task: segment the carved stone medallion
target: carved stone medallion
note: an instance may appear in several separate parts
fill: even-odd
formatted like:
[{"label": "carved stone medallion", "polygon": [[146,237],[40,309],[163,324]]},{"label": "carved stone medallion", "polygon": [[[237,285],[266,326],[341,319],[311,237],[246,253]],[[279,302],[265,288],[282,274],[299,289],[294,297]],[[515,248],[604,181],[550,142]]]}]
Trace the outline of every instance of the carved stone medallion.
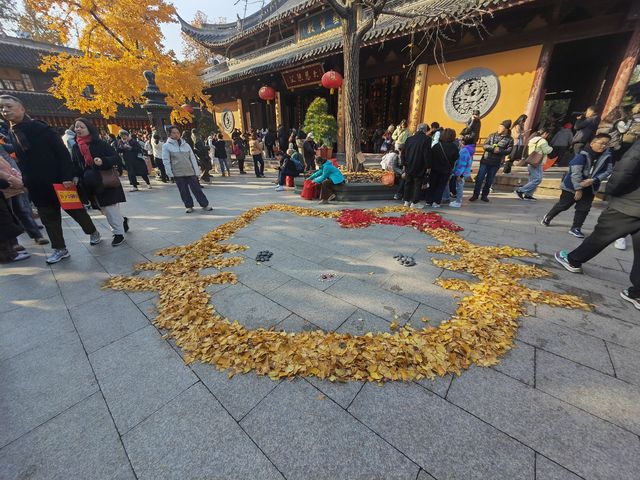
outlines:
[{"label": "carved stone medallion", "polygon": [[483,117],[493,109],[499,97],[500,91],[499,79],[495,73],[489,69],[480,67],[467,70],[452,81],[447,90],[444,101],[444,107],[445,111],[449,117],[457,122],[464,123],[470,118],[472,111],[476,109],[480,111],[480,116]]}]

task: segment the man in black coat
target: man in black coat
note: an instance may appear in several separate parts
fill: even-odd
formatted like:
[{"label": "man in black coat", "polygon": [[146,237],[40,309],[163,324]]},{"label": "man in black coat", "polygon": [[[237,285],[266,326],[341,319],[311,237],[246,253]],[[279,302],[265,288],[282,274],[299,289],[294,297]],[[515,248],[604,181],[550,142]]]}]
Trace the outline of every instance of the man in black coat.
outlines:
[{"label": "man in black coat", "polygon": [[573,150],[576,155],[580,153],[584,147],[584,145],[589,143],[593,138],[600,123],[600,118],[596,109],[593,105],[586,109],[585,113],[578,116],[574,125],[575,134],[572,140]]},{"label": "man in black coat", "polygon": [[402,152],[402,161],[404,170],[403,177],[405,181],[404,196],[404,205],[414,208],[418,208],[418,203],[420,199],[422,186],[428,165],[431,159],[431,138],[425,135],[429,128],[426,124],[419,124],[415,134],[408,138],[405,143]]},{"label": "man in black coat", "polygon": [[[56,263],[69,256],[65,243],[62,228],[61,207],[52,184],[62,184],[69,189],[78,181],[74,176],[74,169],[69,153],[60,136],[44,122],[32,119],[28,116],[22,103],[18,98],[8,95],[0,95],[0,113],[11,124],[10,139],[15,148],[19,166],[22,172],[24,184],[28,190],[31,199],[37,208],[42,222],[51,241],[53,252],[47,259],[47,263]],[[101,242],[101,237],[86,210],[82,208],[66,211],[82,228],[85,234],[90,235],[90,244],[95,245]]]},{"label": "man in black coat", "polygon": [[633,240],[634,260],[630,275],[632,286],[620,293],[621,297],[634,305],[636,309],[640,310],[640,140],[637,140],[616,164],[606,186],[605,193],[610,199],[607,207],[600,216],[592,234],[585,239],[580,246],[570,252],[562,251],[556,252],[555,258],[564,268],[573,273],[582,273],[582,265],[596,256],[609,245],[613,243],[618,239],[631,235]]}]

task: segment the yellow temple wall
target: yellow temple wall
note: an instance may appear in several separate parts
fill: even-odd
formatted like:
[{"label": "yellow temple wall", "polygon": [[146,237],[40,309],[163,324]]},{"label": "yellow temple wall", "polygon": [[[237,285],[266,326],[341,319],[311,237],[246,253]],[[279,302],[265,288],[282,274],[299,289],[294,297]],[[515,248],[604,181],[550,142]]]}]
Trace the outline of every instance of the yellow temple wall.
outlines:
[{"label": "yellow temple wall", "polygon": [[227,102],[214,104],[214,112],[216,124],[224,136],[225,140],[231,140],[231,136],[224,129],[222,118],[223,111],[228,110],[233,113],[235,127],[244,132],[243,123],[243,114],[240,101],[238,100]]}]

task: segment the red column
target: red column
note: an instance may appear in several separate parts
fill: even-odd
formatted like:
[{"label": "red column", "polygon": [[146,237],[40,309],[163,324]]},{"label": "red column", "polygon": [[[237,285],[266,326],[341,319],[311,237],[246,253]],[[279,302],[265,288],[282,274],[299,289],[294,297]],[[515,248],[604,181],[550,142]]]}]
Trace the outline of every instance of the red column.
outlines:
[{"label": "red column", "polygon": [[536,118],[543,100],[544,88],[553,50],[553,43],[545,43],[543,46],[535,73],[528,102],[524,113],[527,115],[527,120],[525,126],[525,131],[529,131],[535,123]]},{"label": "red column", "polygon": [[640,22],[637,22],[618,70],[603,111],[603,118],[615,108],[621,104],[623,98],[640,53]]}]

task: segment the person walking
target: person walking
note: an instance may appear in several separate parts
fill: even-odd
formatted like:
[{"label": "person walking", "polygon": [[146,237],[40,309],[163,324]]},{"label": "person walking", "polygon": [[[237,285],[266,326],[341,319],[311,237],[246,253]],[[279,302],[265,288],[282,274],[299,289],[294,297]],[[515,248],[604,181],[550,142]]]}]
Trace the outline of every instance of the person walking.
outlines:
[{"label": "person walking", "polygon": [[[0,263],[7,263],[29,259],[31,255],[18,243],[17,238],[24,231],[20,223],[13,213],[5,196],[0,192]],[[0,190],[13,189],[17,189],[22,188],[22,184],[17,175],[10,174],[8,179],[2,168],[0,170]],[[0,164],[5,161],[0,158]]]},{"label": "person walking", "polygon": [[473,195],[468,200],[472,202],[475,201],[480,197],[482,201],[489,202],[488,196],[495,177],[505,157],[512,151],[513,145],[513,140],[510,133],[511,124],[511,120],[505,120],[498,125],[498,130],[490,135],[486,140],[484,146],[484,153],[481,159],[479,168],[476,179]]},{"label": "person walking", "polygon": [[525,129],[525,124],[528,116],[524,114],[518,117],[514,123],[511,130],[513,141],[513,148],[508,158],[503,167],[503,173],[507,174],[511,173],[513,163],[522,159],[525,147],[525,143],[528,132]]},{"label": "person walking", "polygon": [[561,212],[565,211],[575,205],[575,212],[572,226],[568,233],[578,238],[586,237],[581,230],[590,210],[595,194],[598,190],[601,183],[609,177],[612,171],[612,160],[608,145],[610,138],[609,134],[597,134],[592,141],[571,160],[568,173],[561,182],[561,195],[559,200],[543,218],[540,223],[545,226],[550,226],[551,221]]},{"label": "person walking", "polygon": [[431,138],[425,135],[429,128],[427,124],[423,123],[418,125],[417,129],[414,135],[408,137],[401,154],[403,166],[403,176],[405,183],[403,198],[405,207],[417,208],[421,195],[423,182],[425,178],[427,167],[431,160]]},{"label": "person walking", "polygon": [[320,197],[321,199],[319,204],[327,204],[336,198],[335,186],[344,184],[345,179],[343,175],[337,167],[335,167],[331,161],[320,157],[316,157],[315,161],[318,168],[308,179],[321,186]]},{"label": "person walking", "polygon": [[125,234],[129,229],[128,218],[123,216],[120,209],[120,204],[127,201],[120,181],[116,173],[117,167],[117,152],[107,143],[100,139],[98,130],[92,122],[83,117],[76,119],[74,127],[76,135],[76,143],[72,149],[72,159],[77,169],[77,174],[84,186],[85,190],[93,199],[107,219],[113,235],[111,246],[120,246],[125,240]]},{"label": "person walking", "polygon": [[553,137],[550,143],[554,150],[554,156],[558,159],[557,166],[567,166],[573,155],[568,154],[573,138],[573,127],[571,123],[565,123],[562,127]]},{"label": "person walking", "polygon": [[582,273],[582,265],[594,258],[608,246],[620,238],[631,235],[633,241],[634,259],[630,274],[631,286],[620,293],[621,298],[631,303],[636,309],[640,310],[640,141],[636,141],[615,165],[605,188],[605,194],[608,198],[607,208],[602,212],[592,233],[577,248],[570,252],[564,251],[558,251],[555,255],[556,261],[571,273]]},{"label": "person walking", "polygon": [[409,131],[406,125],[406,120],[403,119],[400,123],[395,129],[392,134],[392,139],[394,143],[395,149],[399,151],[403,149],[409,135]]},{"label": "person walking", "polygon": [[[66,188],[72,188],[77,181],[74,177],[74,171],[69,152],[58,134],[47,124],[41,121],[31,119],[27,114],[23,104],[18,98],[8,95],[0,95],[0,112],[5,119],[11,123],[10,142],[14,147],[22,174],[23,183],[28,190],[31,200],[35,204],[54,251],[45,259],[50,265],[70,256],[65,244],[62,225],[61,207],[53,186],[55,184],[61,184]],[[65,210],[69,216],[80,225],[84,233],[88,235],[90,244],[95,245],[101,242],[101,237],[86,209]]]},{"label": "person walking", "polygon": [[584,113],[578,116],[574,125],[575,134],[572,140],[573,153],[577,155],[582,151],[584,146],[590,143],[595,134],[600,123],[600,118],[596,109],[594,106],[589,106]]},{"label": "person walking", "polygon": [[314,170],[316,151],[317,147],[314,141],[314,137],[313,132],[307,133],[307,135],[305,140],[303,144],[303,154],[306,166],[305,171],[308,172]]},{"label": "person walking", "polygon": [[264,160],[263,156],[264,148],[262,142],[259,141],[258,135],[254,133],[251,137],[251,139],[249,142],[249,152],[252,157],[254,165],[254,170],[256,178],[264,177]]},{"label": "person walking", "polygon": [[226,176],[230,176],[230,170],[226,148],[226,144],[222,133],[219,133],[216,138],[212,141],[215,153],[215,158],[217,158],[220,168],[221,174],[224,178],[226,171]]},{"label": "person walking", "polygon": [[168,128],[169,137],[163,146],[162,151],[162,156],[166,172],[169,177],[174,179],[186,209],[185,213],[192,213],[194,204],[192,193],[204,211],[209,211],[213,210],[198,181],[199,171],[197,159],[192,149],[187,142],[182,139],[179,128],[174,125]]},{"label": "person walking", "polygon": [[527,161],[535,161],[535,163],[528,163],[528,183],[516,189],[515,192],[516,196],[522,200],[531,201],[536,201],[533,195],[543,179],[543,166],[548,156],[554,149],[547,143],[551,133],[548,130],[544,129],[538,131],[530,140],[528,144],[529,157],[527,157]]},{"label": "person walking", "polygon": [[151,144],[153,155],[153,162],[155,166],[160,172],[160,178],[163,184],[169,181],[162,159],[162,147],[164,143],[160,136],[157,132],[154,132],[152,137]]},{"label": "person walking", "polygon": [[440,208],[444,191],[449,182],[453,168],[459,157],[459,152],[458,148],[454,143],[456,136],[454,129],[444,129],[440,134],[438,143],[434,146],[432,142],[430,159],[427,162],[427,171],[429,178],[429,186],[426,192],[426,202],[424,207]]},{"label": "person walking", "polygon": [[122,155],[131,187],[130,192],[139,191],[137,177],[142,177],[148,189],[152,189],[148,174],[148,169],[143,157],[142,148],[137,140],[133,138],[127,130],[120,130],[117,151]]}]

